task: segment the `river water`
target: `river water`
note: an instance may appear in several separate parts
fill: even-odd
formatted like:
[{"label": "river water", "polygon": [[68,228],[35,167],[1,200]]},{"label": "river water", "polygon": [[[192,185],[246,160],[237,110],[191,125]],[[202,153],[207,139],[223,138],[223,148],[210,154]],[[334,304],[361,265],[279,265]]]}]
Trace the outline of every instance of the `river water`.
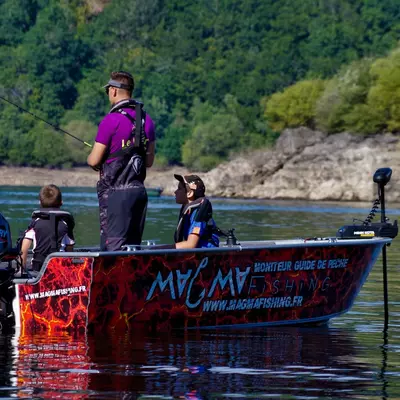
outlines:
[{"label": "river water", "polygon": [[[380,257],[349,312],[333,320],[326,327],[310,328],[295,327],[184,332],[180,331],[152,336],[143,336],[133,333],[116,336],[112,334],[80,337],[66,335],[54,336],[39,335],[22,337],[15,331],[0,333],[0,399],[16,398],[39,399],[298,399],[399,399],[400,394],[400,243],[398,237],[387,250],[389,283],[389,328],[384,333],[382,262]],[[353,219],[365,220],[373,203],[330,203],[213,199],[214,216],[221,229],[235,228],[239,240],[248,240],[334,236],[340,226],[352,223]],[[75,216],[77,246],[97,246],[99,239],[97,199],[94,190],[78,188],[63,189],[64,209],[71,211]],[[14,241],[29,222],[31,212],[38,207],[37,188],[25,188],[1,187],[0,192],[0,211],[9,219]],[[171,243],[179,209],[171,197],[150,198],[144,238],[161,243]],[[400,205],[387,204],[387,216],[392,220],[399,218]],[[379,213],[373,221],[379,221]]]}]

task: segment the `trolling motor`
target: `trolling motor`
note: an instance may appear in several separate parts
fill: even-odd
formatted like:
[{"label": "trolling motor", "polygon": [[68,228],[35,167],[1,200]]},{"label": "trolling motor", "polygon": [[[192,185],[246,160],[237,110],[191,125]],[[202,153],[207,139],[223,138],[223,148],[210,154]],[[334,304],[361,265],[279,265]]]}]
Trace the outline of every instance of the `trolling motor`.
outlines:
[{"label": "trolling motor", "polygon": [[[389,223],[385,215],[385,198],[384,187],[390,180],[393,171],[389,168],[380,168],[375,173],[373,177],[373,181],[378,184],[378,199],[376,199],[370,213],[363,223],[362,225],[356,225],[344,226],[339,229],[337,233],[337,237],[344,238],[371,238],[376,236],[390,238],[395,238],[398,233],[397,219],[393,224]],[[383,279],[384,303],[384,332],[387,332],[389,324],[388,291],[387,267],[386,248],[389,244],[384,244],[382,248]],[[381,207],[381,223],[371,223],[380,203]]]},{"label": "trolling motor", "polygon": [[[347,225],[340,228],[337,232],[336,236],[342,238],[363,238],[382,237],[395,238],[398,234],[398,224],[396,219],[393,223],[389,223],[385,213],[385,199],[384,186],[391,180],[392,170],[389,168],[380,168],[375,173],[373,177],[373,181],[378,184],[378,198],[374,201],[373,206],[369,214],[362,224],[354,225]],[[376,223],[371,223],[380,205],[381,207],[381,221]]]}]

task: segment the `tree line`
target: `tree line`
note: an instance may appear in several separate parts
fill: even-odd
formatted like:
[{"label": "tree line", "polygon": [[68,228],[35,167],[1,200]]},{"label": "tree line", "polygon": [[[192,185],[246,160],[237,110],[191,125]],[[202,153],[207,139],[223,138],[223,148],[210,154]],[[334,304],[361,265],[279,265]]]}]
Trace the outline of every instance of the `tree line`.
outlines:
[{"label": "tree line", "polygon": [[[112,70],[128,70],[134,75],[136,84],[134,97],[144,102],[147,111],[155,121],[157,132],[157,163],[162,164],[183,164],[194,169],[210,169],[233,154],[249,149],[272,145],[283,128],[303,124],[333,133],[346,130],[367,134],[383,130],[397,131],[399,127],[400,70],[398,44],[400,37],[400,3],[393,0],[253,0],[151,0],[113,1],[55,0],[1,0],[0,8],[0,95],[88,142],[93,142],[98,124],[110,106],[102,88]],[[0,162],[7,165],[60,166],[85,164],[87,150],[84,146],[0,100]]]}]

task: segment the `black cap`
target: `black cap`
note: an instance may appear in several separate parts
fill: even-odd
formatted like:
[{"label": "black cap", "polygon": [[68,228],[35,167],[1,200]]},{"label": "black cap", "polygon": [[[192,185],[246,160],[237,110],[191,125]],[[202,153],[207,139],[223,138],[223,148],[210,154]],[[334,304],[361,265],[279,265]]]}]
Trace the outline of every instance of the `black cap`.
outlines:
[{"label": "black cap", "polygon": [[112,80],[109,80],[107,84],[103,86],[104,89],[110,87],[114,87],[124,89],[130,91],[132,91],[133,87],[131,85],[125,84],[115,80],[111,79]]},{"label": "black cap", "polygon": [[183,175],[174,174],[175,179],[176,179],[181,182],[188,185],[190,189],[194,190],[196,199],[197,198],[202,197],[204,197],[205,193],[205,187],[204,183],[201,178],[196,175],[189,175],[181,176]]}]

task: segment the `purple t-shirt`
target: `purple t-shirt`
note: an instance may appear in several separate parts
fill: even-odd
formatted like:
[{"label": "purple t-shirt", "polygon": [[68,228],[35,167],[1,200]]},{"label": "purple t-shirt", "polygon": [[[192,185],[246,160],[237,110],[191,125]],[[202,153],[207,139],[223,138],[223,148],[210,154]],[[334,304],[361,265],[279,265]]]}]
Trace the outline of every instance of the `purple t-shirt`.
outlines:
[{"label": "purple t-shirt", "polygon": [[[106,115],[100,123],[95,141],[104,145],[109,149],[109,153],[111,154],[119,150],[123,147],[129,145],[128,141],[132,140],[132,123],[127,117],[117,112],[114,112]],[[145,125],[145,134],[150,143],[151,142],[155,141],[155,127],[154,123],[148,114],[146,114]],[[123,109],[135,119],[136,114],[135,110],[128,108]],[[112,160],[107,161],[111,162]]]}]

